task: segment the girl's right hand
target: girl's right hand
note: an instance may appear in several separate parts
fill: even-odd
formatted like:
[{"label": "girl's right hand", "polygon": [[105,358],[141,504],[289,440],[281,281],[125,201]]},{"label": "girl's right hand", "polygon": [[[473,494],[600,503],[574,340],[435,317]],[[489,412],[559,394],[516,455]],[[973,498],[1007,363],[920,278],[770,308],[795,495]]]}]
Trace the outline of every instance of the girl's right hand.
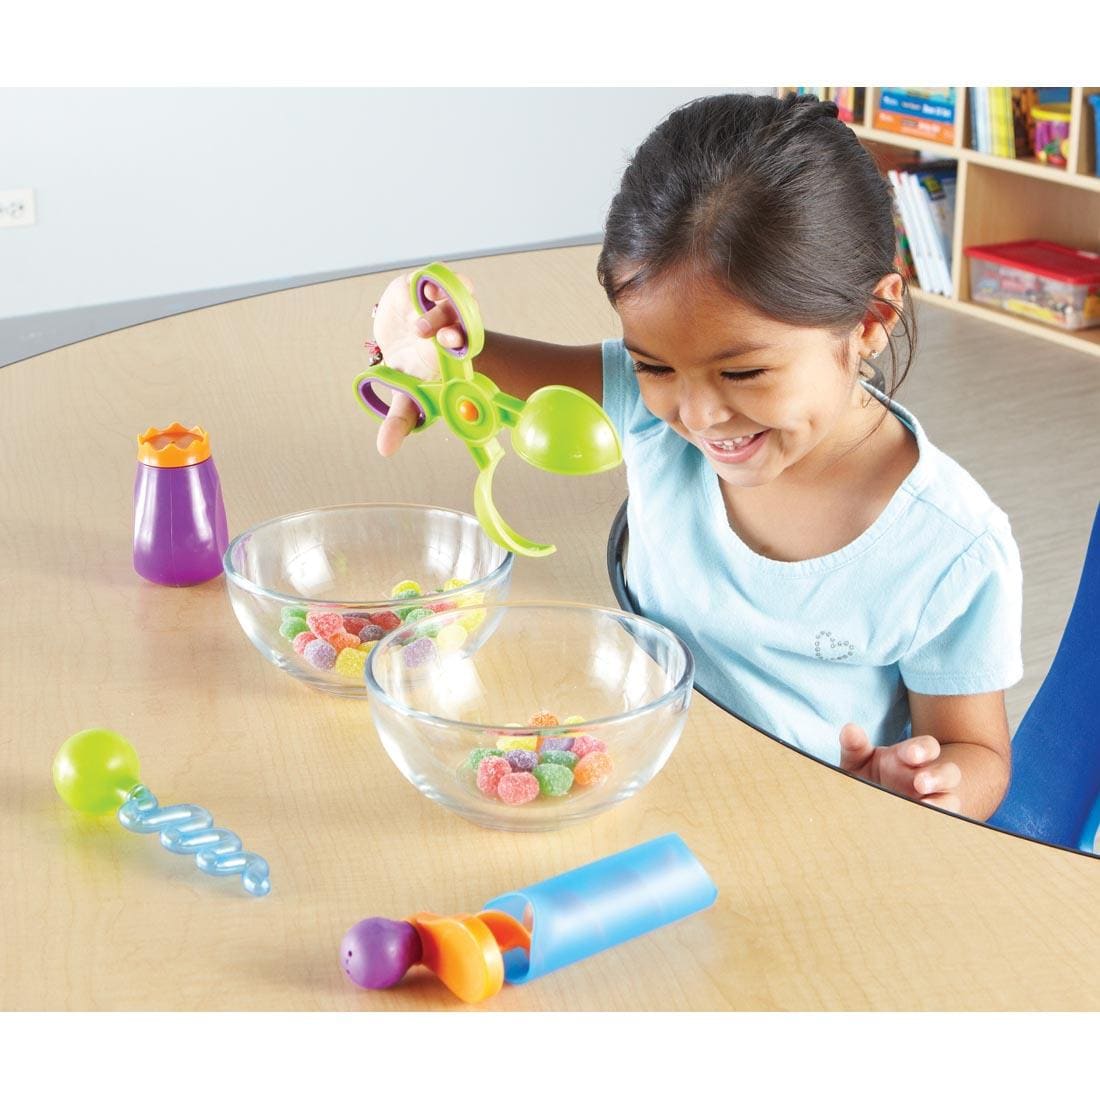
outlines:
[{"label": "girl's right hand", "polygon": [[[374,320],[374,341],[379,345],[386,365],[424,380],[432,380],[438,376],[439,367],[435,338],[446,347],[461,347],[463,336],[455,309],[448,301],[443,301],[421,316],[411,302],[410,289],[412,273],[392,279],[379,300]],[[393,392],[390,410],[379,429],[376,442],[379,453],[386,458],[394,454],[417,423],[418,407],[405,393]],[[424,292],[434,303],[444,297],[432,284]],[[472,293],[473,288],[466,276],[458,276]]]}]

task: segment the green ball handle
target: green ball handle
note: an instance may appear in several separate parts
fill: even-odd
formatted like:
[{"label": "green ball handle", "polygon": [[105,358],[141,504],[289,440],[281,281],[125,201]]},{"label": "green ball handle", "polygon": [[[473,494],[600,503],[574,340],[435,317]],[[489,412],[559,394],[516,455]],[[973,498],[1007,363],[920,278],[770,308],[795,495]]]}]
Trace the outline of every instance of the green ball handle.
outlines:
[{"label": "green ball handle", "polygon": [[92,728],[78,732],[67,739],[56,753],[52,769],[53,781],[58,794],[71,808],[87,814],[102,815],[116,811],[128,800],[132,791],[140,785],[138,757],[134,747],[115,731],[99,728]]}]

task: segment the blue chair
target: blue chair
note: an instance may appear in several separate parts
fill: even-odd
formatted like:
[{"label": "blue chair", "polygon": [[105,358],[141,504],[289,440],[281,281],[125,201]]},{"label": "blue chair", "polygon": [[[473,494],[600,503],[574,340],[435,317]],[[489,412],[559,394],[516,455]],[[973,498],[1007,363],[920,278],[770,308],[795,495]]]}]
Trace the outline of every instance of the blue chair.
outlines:
[{"label": "blue chair", "polygon": [[[1079,587],[1060,645],[1049,672],[1021,722],[1014,739],[1012,775],[1008,792],[989,824],[1005,831],[1064,847],[1092,852],[1094,838],[1100,825],[1100,508],[1097,508]],[[612,589],[623,610],[639,612],[625,582],[624,557],[628,543],[627,509],[625,501],[613,521],[607,545],[607,566]]]},{"label": "blue chair", "polygon": [[1059,647],[1049,671],[1022,720],[1013,740],[1012,778],[1005,799],[989,823],[998,828],[1052,844],[1091,852],[1100,819],[1100,508],[1094,520],[1078,590]]}]

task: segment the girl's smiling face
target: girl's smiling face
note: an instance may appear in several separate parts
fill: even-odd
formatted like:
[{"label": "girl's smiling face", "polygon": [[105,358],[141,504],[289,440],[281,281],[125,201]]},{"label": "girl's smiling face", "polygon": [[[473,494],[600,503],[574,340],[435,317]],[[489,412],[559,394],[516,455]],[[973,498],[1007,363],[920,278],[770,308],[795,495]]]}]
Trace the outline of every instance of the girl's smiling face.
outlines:
[{"label": "girl's smiling face", "polygon": [[811,476],[850,449],[866,433],[869,423],[857,379],[859,355],[871,352],[874,339],[886,343],[880,325],[856,327],[847,342],[829,330],[786,324],[764,316],[713,282],[681,272],[647,284],[617,301],[627,348],[635,362],[642,397],[646,407],[702,452],[721,479],[743,489],[770,483],[788,470]]}]

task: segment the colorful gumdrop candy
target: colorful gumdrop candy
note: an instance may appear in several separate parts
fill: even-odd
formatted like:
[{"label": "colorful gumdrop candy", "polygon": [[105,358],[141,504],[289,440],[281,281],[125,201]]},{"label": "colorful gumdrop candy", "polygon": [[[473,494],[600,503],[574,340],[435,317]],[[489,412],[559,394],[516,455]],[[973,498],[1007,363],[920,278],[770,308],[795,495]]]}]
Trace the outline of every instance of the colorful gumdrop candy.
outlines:
[{"label": "colorful gumdrop candy", "polygon": [[119,823],[134,833],[160,833],[162,846],[175,853],[194,855],[197,867],[206,873],[219,876],[241,874],[243,888],[254,896],[265,896],[271,888],[268,864],[262,857],[244,850],[239,836],[215,825],[209,811],[192,804],[161,806],[150,790],[140,783],[138,757],[132,745],[114,731],[99,728],[83,730],[66,740],[53,760],[53,782],[60,797],[74,810],[99,816],[116,810]]},{"label": "colorful gumdrop candy", "polygon": [[[526,725],[496,730],[495,750],[479,748],[473,750],[459,769],[460,778],[469,779],[472,774],[480,793],[511,806],[522,806],[539,798],[560,799],[606,782],[613,770],[613,762],[604,740],[578,730],[574,736],[562,736],[562,727],[583,725],[585,719],[577,714],[561,720],[552,711],[538,711],[528,717]],[[504,758],[503,762],[482,766],[484,758],[490,755]],[[547,736],[540,736],[539,730],[547,730]]]}]

